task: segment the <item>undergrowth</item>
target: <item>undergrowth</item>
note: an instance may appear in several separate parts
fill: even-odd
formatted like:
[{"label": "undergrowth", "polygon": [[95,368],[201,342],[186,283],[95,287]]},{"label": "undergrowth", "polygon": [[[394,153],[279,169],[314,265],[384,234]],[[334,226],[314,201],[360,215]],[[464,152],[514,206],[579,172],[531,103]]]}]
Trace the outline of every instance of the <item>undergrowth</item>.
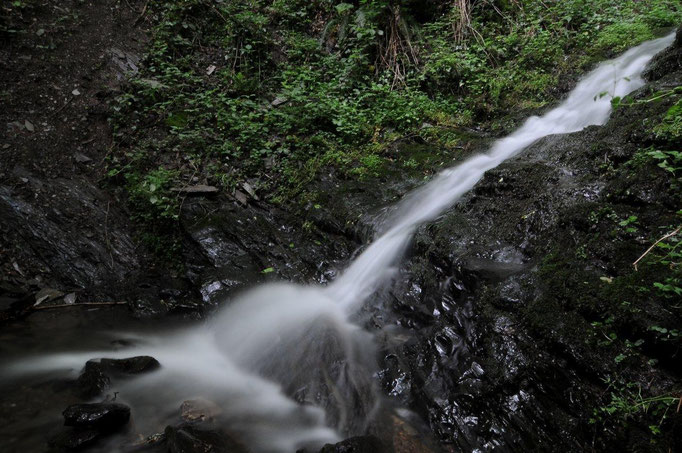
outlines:
[{"label": "undergrowth", "polygon": [[[178,208],[175,198],[148,194],[148,179],[161,170],[169,174],[168,187],[192,184],[194,180],[215,185],[229,194],[248,183],[263,199],[284,204],[308,199],[319,171],[332,167],[341,178],[380,178],[396,159],[389,151],[398,138],[410,135],[455,155],[460,147],[457,131],[470,126],[499,133],[530,112],[537,111],[560,97],[579,75],[597,62],[665,31],[682,19],[682,8],[676,0],[658,0],[610,2],[605,0],[432,2],[371,0],[342,3],[325,0],[248,0],[237,2],[205,0],[176,0],[150,3],[144,19],[151,29],[151,44],[140,71],[113,105],[116,148],[109,161],[111,172],[125,182],[133,209],[142,217],[156,217],[166,226],[170,212]],[[411,158],[396,162],[408,172],[416,167]]]}]

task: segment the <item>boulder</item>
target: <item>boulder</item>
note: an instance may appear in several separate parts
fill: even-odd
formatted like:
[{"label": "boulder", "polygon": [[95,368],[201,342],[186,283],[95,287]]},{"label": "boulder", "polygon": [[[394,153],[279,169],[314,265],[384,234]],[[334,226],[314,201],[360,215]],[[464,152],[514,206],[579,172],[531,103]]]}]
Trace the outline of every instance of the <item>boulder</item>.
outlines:
[{"label": "boulder", "polygon": [[103,358],[99,360],[89,360],[86,364],[76,382],[77,390],[81,397],[89,399],[100,395],[110,387],[112,377],[117,378],[126,377],[154,371],[160,367],[159,363],[155,358],[148,356],[138,356],[122,359],[117,359]]},{"label": "boulder", "polygon": [[377,437],[370,435],[366,436],[359,436],[350,438],[335,444],[326,444],[320,451],[320,453],[388,453],[387,449]]},{"label": "boulder", "polygon": [[119,375],[135,375],[150,372],[160,368],[160,363],[155,358],[148,356],[138,356],[130,358],[116,359],[104,358],[100,359],[100,364],[103,371],[113,376]]},{"label": "boulder", "polygon": [[103,402],[105,403],[74,404],[68,407],[64,410],[63,414],[66,426],[93,429],[100,431],[112,431],[117,429],[128,423],[130,416],[130,408],[124,404]]},{"label": "boulder", "polygon": [[76,382],[78,393],[84,398],[93,398],[103,393],[110,386],[110,379],[104,372],[100,364],[92,360],[87,362],[84,368]]}]

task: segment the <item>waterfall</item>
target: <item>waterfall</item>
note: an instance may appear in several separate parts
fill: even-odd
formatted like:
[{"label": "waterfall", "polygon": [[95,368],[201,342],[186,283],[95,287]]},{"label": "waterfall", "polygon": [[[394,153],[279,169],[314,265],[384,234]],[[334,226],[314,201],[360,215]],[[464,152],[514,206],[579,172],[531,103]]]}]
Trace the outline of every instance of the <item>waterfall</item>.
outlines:
[{"label": "waterfall", "polygon": [[[9,364],[6,371],[15,375],[61,369],[79,370],[88,359],[100,357],[122,358],[137,355],[151,355],[158,359],[163,368],[153,373],[117,384],[118,399],[132,406],[136,427],[141,432],[155,433],[176,417],[182,400],[198,397],[209,399],[223,408],[222,420],[232,429],[243,435],[255,451],[293,451],[303,446],[312,446],[362,432],[375,409],[379,394],[374,384],[375,352],[371,335],[351,323],[349,319],[373,292],[390,278],[418,226],[439,216],[475,185],[485,173],[546,135],[574,132],[591,125],[605,124],[611,110],[610,97],[627,95],[644,84],[641,73],[651,58],[673,42],[674,34],[637,46],[615,59],[602,63],[582,80],[561,104],[542,116],[529,118],[516,132],[495,142],[488,151],[443,172],[400,202],[382,233],[355,259],[341,276],[327,287],[299,286],[284,283],[264,285],[249,291],[226,305],[207,324],[171,334],[137,335],[134,346],[123,351],[94,351],[46,356]],[[606,90],[610,96],[599,96]]]},{"label": "waterfall", "polygon": [[458,165],[442,172],[426,185],[410,194],[400,203],[389,223],[388,229],[372,243],[328,289],[330,296],[349,311],[353,311],[392,274],[395,264],[407,246],[415,230],[420,224],[433,219],[450,207],[464,194],[473,188],[486,172],[512,157],[539,139],[548,135],[575,132],[591,125],[603,125],[609,117],[612,97],[622,97],[643,86],[642,71],[653,56],[674,42],[674,33],[662,38],[646,42],[628,51],[616,59],[604,62],[581,80],[565,101],[544,115],[531,117],[517,130],[507,137],[497,140],[486,154],[477,155]]}]

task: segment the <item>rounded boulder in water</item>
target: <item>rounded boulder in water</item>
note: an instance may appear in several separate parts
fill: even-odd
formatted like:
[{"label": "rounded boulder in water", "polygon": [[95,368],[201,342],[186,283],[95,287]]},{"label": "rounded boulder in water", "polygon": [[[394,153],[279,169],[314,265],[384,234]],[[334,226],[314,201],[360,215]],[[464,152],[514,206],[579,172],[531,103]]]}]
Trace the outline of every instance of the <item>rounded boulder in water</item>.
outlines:
[{"label": "rounded boulder in water", "polygon": [[78,393],[84,398],[93,398],[103,393],[110,385],[110,379],[103,371],[99,363],[92,361],[88,361],[82,371],[76,382]]},{"label": "rounded boulder in water", "polygon": [[64,410],[63,414],[66,426],[95,429],[99,431],[112,431],[117,429],[128,423],[130,416],[130,408],[124,404],[116,403],[87,403],[85,404],[75,404],[68,407]]},{"label": "rounded boulder in water", "polygon": [[160,368],[160,363],[155,358],[148,356],[138,356],[122,359],[101,358],[99,363],[105,372],[115,375],[135,375],[150,372]]}]

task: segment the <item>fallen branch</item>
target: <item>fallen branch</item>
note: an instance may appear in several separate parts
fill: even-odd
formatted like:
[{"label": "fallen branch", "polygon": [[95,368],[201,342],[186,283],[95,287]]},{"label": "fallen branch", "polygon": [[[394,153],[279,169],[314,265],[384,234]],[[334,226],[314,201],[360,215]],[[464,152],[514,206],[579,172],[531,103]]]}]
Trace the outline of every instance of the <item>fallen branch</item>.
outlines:
[{"label": "fallen branch", "polygon": [[637,264],[647,255],[653,250],[656,245],[665,240],[676,235],[682,228],[682,224],[673,231],[665,235],[659,239],[646,250],[633,264],[636,272],[637,270]]},{"label": "fallen branch", "polygon": [[45,305],[34,306],[29,309],[33,311],[62,308],[81,306],[104,306],[125,305],[129,303],[125,301],[116,301],[114,302],[86,302],[67,304]]}]

